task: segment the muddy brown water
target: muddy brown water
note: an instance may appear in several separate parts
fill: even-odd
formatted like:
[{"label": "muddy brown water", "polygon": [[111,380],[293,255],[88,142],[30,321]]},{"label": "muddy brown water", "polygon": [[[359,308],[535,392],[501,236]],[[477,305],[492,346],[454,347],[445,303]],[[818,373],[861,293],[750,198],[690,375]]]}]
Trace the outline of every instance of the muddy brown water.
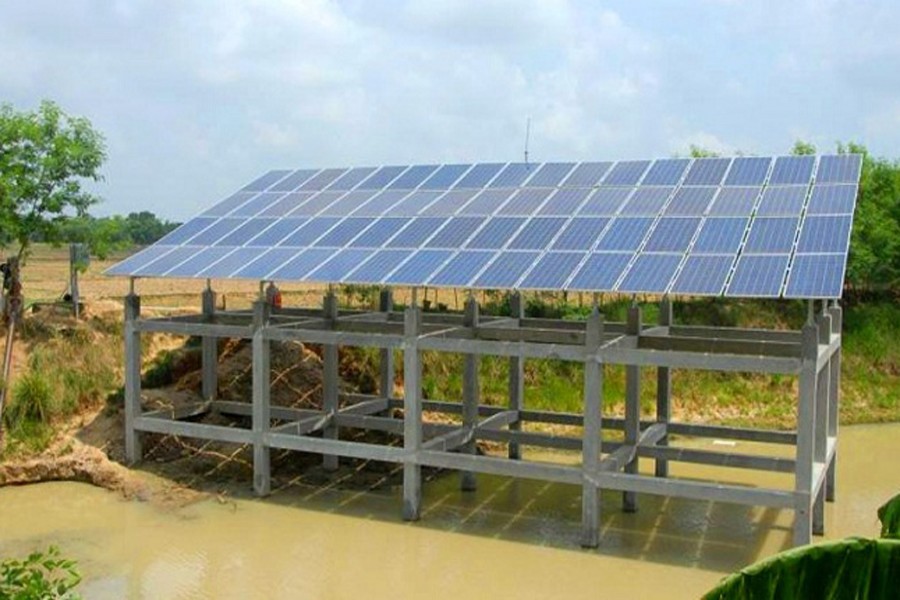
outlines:
[{"label": "muddy brown water", "polygon": [[[359,493],[324,487],[296,488],[264,500],[207,501],[167,511],[79,483],[54,483],[0,489],[0,556],[20,555],[52,543],[77,560],[85,577],[81,590],[86,598],[434,598],[664,598],[694,598],[713,586],[725,574],[788,546],[791,535],[791,512],[718,503],[640,496],[640,512],[626,515],[619,510],[620,494],[603,493],[602,547],[596,551],[579,550],[580,488],[481,475],[477,493],[459,493],[457,476],[447,475],[425,485],[423,521],[410,525],[399,520],[399,489]],[[900,443],[900,424],[846,427],[841,430],[837,504],[827,505],[827,538],[878,534],[877,507],[900,490],[900,470],[895,459]],[[673,464],[674,476],[715,476],[712,469]],[[787,476],[756,474],[759,485],[788,486]],[[752,481],[755,474],[727,472],[730,481]],[[757,451],[752,444],[737,443],[737,451]],[[540,459],[573,460],[562,455],[542,455]]]}]

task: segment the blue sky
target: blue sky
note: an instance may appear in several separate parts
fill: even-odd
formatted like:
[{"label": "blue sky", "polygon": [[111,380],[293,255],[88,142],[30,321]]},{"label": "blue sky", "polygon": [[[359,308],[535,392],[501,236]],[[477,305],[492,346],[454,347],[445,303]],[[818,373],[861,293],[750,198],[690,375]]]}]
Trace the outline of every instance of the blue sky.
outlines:
[{"label": "blue sky", "polygon": [[720,152],[783,153],[800,137],[830,151],[838,139],[863,142],[875,155],[900,156],[900,3],[895,0],[671,0],[602,2],[553,0],[380,0],[158,1],[33,0],[0,4],[0,101],[31,109],[44,97],[56,100],[70,113],[87,116],[107,137],[109,148],[99,214],[150,209],[167,218],[183,220],[268,169],[278,167],[343,166],[521,159],[526,118],[532,118],[531,160],[612,159],[667,156],[697,144]]}]

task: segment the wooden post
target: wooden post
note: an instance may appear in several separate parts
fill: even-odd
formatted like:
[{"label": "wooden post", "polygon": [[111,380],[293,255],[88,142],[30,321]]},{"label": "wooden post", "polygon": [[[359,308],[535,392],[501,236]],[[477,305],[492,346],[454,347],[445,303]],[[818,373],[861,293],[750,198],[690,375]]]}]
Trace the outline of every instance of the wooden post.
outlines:
[{"label": "wooden post", "polygon": [[[323,367],[324,371],[323,386],[323,408],[326,413],[333,416],[337,414],[339,407],[339,350],[337,344],[325,344],[323,348]],[[337,296],[330,288],[324,299],[324,318],[333,329],[336,325],[338,314],[338,303]],[[327,470],[333,471],[339,467],[338,455],[323,455],[323,467]],[[330,425],[323,430],[323,438],[337,440],[339,435],[338,428],[334,425]]]},{"label": "wooden post", "polygon": [[125,443],[126,459],[129,464],[134,464],[142,460],[142,445],[141,435],[135,428],[135,421],[141,414],[141,335],[135,324],[140,319],[141,307],[140,297],[132,291],[124,298],[125,320],[124,326],[125,346],[124,401],[125,405]]},{"label": "wooden post", "polygon": [[254,302],[253,308],[252,367],[252,416],[254,491],[259,496],[267,496],[271,489],[270,466],[270,451],[265,439],[271,423],[270,398],[271,375],[270,358],[270,342],[263,335],[269,319],[270,304],[261,299]]},{"label": "wooden post", "polygon": [[[640,367],[636,365],[629,365],[625,366],[626,374],[624,444],[636,447],[640,434]],[[626,334],[632,336],[639,336],[642,328],[642,315],[640,306],[635,303],[628,310],[626,326]],[[637,498],[635,492],[625,491],[623,495],[623,511],[628,512],[637,512]],[[630,474],[638,474],[639,460],[636,452],[634,456],[625,466],[624,471]]]},{"label": "wooden post", "polygon": [[813,469],[815,438],[815,426],[817,374],[816,369],[818,339],[819,335],[815,323],[809,322],[802,328],[802,362],[799,385],[799,398],[797,420],[797,443],[795,473],[795,518],[793,540],[795,546],[805,545],[811,542],[812,528],[811,507],[812,503]]},{"label": "wooden post", "polygon": [[404,449],[407,454],[404,463],[403,496],[403,518],[410,521],[419,519],[422,493],[421,484],[421,467],[418,461],[418,453],[421,449],[422,439],[421,364],[418,347],[418,337],[421,326],[421,312],[414,300],[405,311],[404,344]]},{"label": "wooden post", "polygon": [[[202,379],[201,392],[204,400],[214,400],[217,396],[217,372],[218,352],[217,347],[218,341],[216,337],[203,335],[201,344],[202,368]],[[207,280],[207,286],[202,295],[202,313],[204,322],[211,323],[215,320],[216,293],[211,289],[209,280]]]},{"label": "wooden post", "polygon": [[[657,396],[656,419],[658,423],[663,423],[667,428],[671,418],[671,373],[669,367],[658,367],[657,372]],[[671,300],[667,296],[660,302],[659,325],[668,327],[672,325],[673,313]],[[667,477],[669,472],[667,460],[657,459],[655,463],[655,476],[660,477]],[[668,446],[668,432],[664,437],[659,440],[658,445],[663,446]]]},{"label": "wooden post", "polygon": [[[380,349],[380,375],[379,388],[381,396],[386,399],[393,398],[395,368],[394,363],[393,349],[389,348]],[[380,291],[379,304],[379,310],[388,316],[393,309],[393,297],[390,289],[384,289]]]},{"label": "wooden post", "polygon": [[[520,356],[512,356],[509,360],[509,409],[516,412],[516,420],[509,425],[509,429],[513,431],[521,431],[520,414],[524,407],[524,358]],[[511,317],[520,321],[524,318],[524,302],[521,292],[514,292],[510,298]],[[522,453],[518,443],[510,442],[508,446],[508,458],[517,460],[521,459]]]},{"label": "wooden post", "polygon": [[[831,357],[828,413],[828,436],[833,439],[834,447],[833,455],[827,470],[826,483],[826,501],[834,502],[836,491],[837,436],[839,423],[839,410],[841,375],[842,350],[840,345]],[[835,299],[829,309],[832,326],[832,334],[841,335],[842,329],[842,310]]]},{"label": "wooden post", "polygon": [[[462,426],[473,431],[478,423],[478,408],[480,401],[479,367],[480,357],[475,354],[466,354],[464,358],[463,391]],[[465,304],[463,325],[474,330],[478,327],[479,319],[479,308],[474,296],[470,295]],[[476,491],[476,478],[474,473],[470,471],[461,471],[461,490],[466,491]],[[462,453],[475,454],[477,449],[476,442],[474,438],[461,448]]]},{"label": "wooden post", "polygon": [[583,547],[593,548],[599,546],[600,503],[598,486],[592,480],[598,473],[601,457],[602,429],[602,396],[603,374],[602,366],[595,357],[601,343],[603,332],[603,318],[595,304],[591,315],[586,324],[585,344],[587,353],[584,375],[584,420],[582,470],[582,530],[581,543]]}]

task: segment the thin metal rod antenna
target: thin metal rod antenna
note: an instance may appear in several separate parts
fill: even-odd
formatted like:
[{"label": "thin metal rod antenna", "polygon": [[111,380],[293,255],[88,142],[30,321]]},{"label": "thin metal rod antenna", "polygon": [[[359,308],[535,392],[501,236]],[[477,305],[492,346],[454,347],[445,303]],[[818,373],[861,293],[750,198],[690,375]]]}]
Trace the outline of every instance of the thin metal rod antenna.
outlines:
[{"label": "thin metal rod antenna", "polygon": [[529,116],[526,122],[526,128],[524,150],[524,161],[527,166],[529,162],[529,153],[530,131],[531,117]]}]

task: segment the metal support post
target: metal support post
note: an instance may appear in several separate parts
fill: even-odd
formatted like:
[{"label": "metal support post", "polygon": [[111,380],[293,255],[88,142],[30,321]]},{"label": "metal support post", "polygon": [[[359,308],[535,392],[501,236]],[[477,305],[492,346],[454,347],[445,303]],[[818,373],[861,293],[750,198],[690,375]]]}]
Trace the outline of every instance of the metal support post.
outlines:
[{"label": "metal support post", "polygon": [[[817,374],[815,422],[814,445],[814,463],[827,465],[827,451],[829,388],[831,376],[830,371],[831,364],[830,359]],[[824,535],[824,507],[827,482],[820,487],[814,499],[812,532],[816,535]],[[823,301],[822,312],[819,316],[817,324],[819,336],[818,340],[819,344],[827,346],[830,342],[831,328],[831,318]]]},{"label": "metal support post", "polygon": [[418,347],[418,337],[421,327],[421,309],[414,302],[405,310],[404,343],[404,448],[406,455],[404,462],[403,497],[403,519],[408,520],[419,520],[422,492],[421,483],[421,468],[418,455],[421,450],[422,440],[421,363]]},{"label": "metal support post", "polygon": [[[640,367],[636,365],[625,365],[626,376],[624,442],[627,446],[636,446],[640,435]],[[635,303],[628,310],[626,326],[626,334],[632,336],[639,336],[642,328],[642,315],[640,307]],[[625,491],[623,495],[623,511],[628,512],[637,512],[637,498],[635,492]],[[639,459],[636,452],[633,458],[625,466],[624,471],[629,474],[637,474],[639,467]]]},{"label": "metal support post", "polygon": [[[395,374],[393,349],[389,348],[380,349],[380,371],[379,390],[382,398],[389,399],[393,396],[394,384],[394,372]],[[387,314],[393,311],[393,297],[391,289],[384,289],[380,291],[379,304],[379,310],[383,313]]]},{"label": "metal support post", "polygon": [[[217,365],[218,359],[217,338],[212,336],[202,336],[202,377],[201,392],[204,400],[215,400],[217,393]],[[207,285],[202,294],[202,313],[204,322],[211,323],[215,320],[215,312],[216,296],[210,285],[209,279]]]},{"label": "metal support post", "polygon": [[795,518],[793,540],[795,546],[810,544],[812,533],[812,514],[811,516],[814,461],[817,372],[816,366],[819,334],[816,325],[812,322],[808,322],[802,329],[802,362],[799,385],[799,398],[797,420],[797,442],[795,472]]},{"label": "metal support post", "polygon": [[270,451],[265,439],[271,423],[270,394],[271,377],[270,356],[270,341],[264,337],[264,330],[268,323],[270,306],[263,300],[257,300],[253,306],[252,369],[252,420],[254,487],[255,493],[260,496],[267,496],[271,491]]},{"label": "metal support post", "polygon": [[142,459],[142,445],[141,434],[135,428],[135,421],[141,414],[141,335],[135,324],[140,319],[141,307],[140,296],[136,295],[133,290],[124,298],[125,321],[124,325],[125,347],[124,398],[125,408],[125,443],[126,459],[129,464],[134,464]]},{"label": "metal support post", "polygon": [[599,490],[592,478],[598,473],[601,457],[602,425],[602,395],[603,373],[602,366],[595,357],[601,343],[603,331],[603,318],[596,305],[586,325],[585,343],[587,355],[584,374],[584,420],[582,470],[582,530],[581,543],[583,547],[593,548],[599,546],[600,503]]},{"label": "metal support post", "polygon": [[[510,356],[509,361],[509,409],[516,412],[516,420],[509,425],[510,431],[521,431],[520,414],[524,407],[524,358],[520,356]],[[524,318],[524,302],[520,292],[513,292],[510,297],[511,317],[520,321]],[[518,443],[510,442],[508,446],[508,458],[517,460],[521,458],[521,449]]]},{"label": "metal support post", "polygon": [[[831,357],[828,412],[828,435],[833,441],[834,447],[832,457],[827,469],[826,482],[826,501],[833,502],[835,498],[836,486],[837,440],[838,429],[841,374],[842,350],[840,345]],[[835,299],[829,309],[832,327],[832,334],[841,336],[842,328],[842,310]]]},{"label": "metal support post", "polygon": [[[464,360],[462,423],[463,427],[473,431],[478,423],[478,407],[480,403],[479,356],[475,354],[466,354]],[[468,296],[465,305],[463,325],[474,330],[478,328],[479,318],[479,306],[473,294]],[[461,471],[461,490],[466,491],[474,491],[476,487],[476,478],[474,473],[470,471]],[[472,455],[476,454],[476,442],[474,438],[462,446],[461,452]]]},{"label": "metal support post", "polygon": [[[657,367],[657,396],[656,419],[658,423],[663,423],[667,428],[671,418],[671,373],[669,367]],[[659,325],[668,327],[672,325],[673,313],[671,301],[667,295],[660,303],[659,314]],[[669,472],[667,460],[657,459],[655,463],[655,476],[660,477],[667,477]],[[658,446],[668,446],[668,433],[658,441]]]},{"label": "metal support post", "polygon": [[[339,352],[337,344],[324,344],[323,349],[323,367],[324,371],[323,384],[323,408],[326,414],[336,415],[339,408]],[[324,318],[333,327],[337,324],[338,310],[337,296],[330,288],[324,299]],[[339,461],[337,455],[323,455],[323,467],[327,470],[337,470]],[[323,430],[323,438],[337,440],[339,436],[337,425],[330,425]]]}]

